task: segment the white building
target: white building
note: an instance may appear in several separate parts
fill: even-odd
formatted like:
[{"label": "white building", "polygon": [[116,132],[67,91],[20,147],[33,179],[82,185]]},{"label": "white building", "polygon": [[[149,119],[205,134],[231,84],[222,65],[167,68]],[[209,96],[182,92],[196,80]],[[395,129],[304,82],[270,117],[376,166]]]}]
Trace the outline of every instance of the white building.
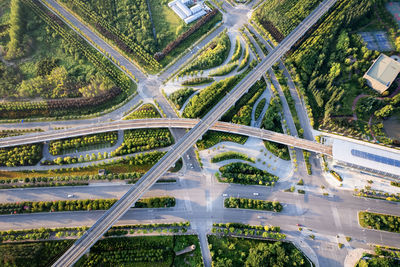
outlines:
[{"label": "white building", "polygon": [[198,19],[203,16],[207,13],[203,5],[198,3],[190,8],[187,6],[193,2],[192,0],[175,0],[167,4],[186,24],[188,24]]},{"label": "white building", "polygon": [[369,172],[376,173],[382,176],[388,177],[399,178],[400,176],[400,151],[396,149],[384,147],[376,144],[371,144],[354,140],[345,140],[345,138],[334,138],[332,146],[333,159],[339,163]]},{"label": "white building", "polygon": [[369,70],[365,73],[364,77],[366,80],[368,85],[375,90],[382,94],[384,92],[389,88],[398,75],[400,71],[400,63],[394,59],[385,55],[386,54],[381,54],[372,65]]}]

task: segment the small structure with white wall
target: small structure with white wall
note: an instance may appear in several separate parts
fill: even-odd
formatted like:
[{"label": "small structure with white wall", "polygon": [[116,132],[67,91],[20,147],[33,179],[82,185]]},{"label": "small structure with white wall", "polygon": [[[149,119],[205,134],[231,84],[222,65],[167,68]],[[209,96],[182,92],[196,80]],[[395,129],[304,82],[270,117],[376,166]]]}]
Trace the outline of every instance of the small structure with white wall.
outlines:
[{"label": "small structure with white wall", "polygon": [[188,24],[198,19],[206,14],[207,12],[203,4],[198,3],[190,8],[189,9],[188,5],[193,3],[193,0],[175,0],[167,4],[186,24]]},{"label": "small structure with white wall", "polygon": [[375,90],[381,94],[387,90],[391,85],[396,78],[400,71],[400,62],[399,62],[393,58],[389,57],[382,53],[375,61],[363,77],[366,79],[368,85]]}]

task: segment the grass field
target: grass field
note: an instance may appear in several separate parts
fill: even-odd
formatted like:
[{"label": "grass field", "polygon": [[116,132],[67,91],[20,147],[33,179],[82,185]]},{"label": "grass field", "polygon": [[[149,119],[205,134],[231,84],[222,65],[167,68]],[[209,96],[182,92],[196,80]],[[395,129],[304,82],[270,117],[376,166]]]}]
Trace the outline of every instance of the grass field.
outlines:
[{"label": "grass field", "polygon": [[177,38],[180,33],[189,28],[177,14],[166,4],[171,1],[165,0],[149,0],[151,11],[153,21],[156,32],[159,37],[157,47],[159,52],[160,51],[167,46],[166,45]]}]

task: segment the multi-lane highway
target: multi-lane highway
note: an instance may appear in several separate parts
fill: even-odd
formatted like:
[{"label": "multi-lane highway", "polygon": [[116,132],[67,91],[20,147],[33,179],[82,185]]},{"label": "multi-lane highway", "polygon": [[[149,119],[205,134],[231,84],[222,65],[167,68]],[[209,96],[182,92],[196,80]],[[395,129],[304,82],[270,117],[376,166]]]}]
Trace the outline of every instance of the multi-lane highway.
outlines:
[{"label": "multi-lane highway", "polygon": [[[120,130],[147,128],[182,128],[187,129],[195,127],[200,121],[195,119],[188,119],[163,118],[159,119],[147,119],[124,121],[120,121],[91,125],[63,130],[42,132],[26,135],[12,137],[0,139],[0,147],[7,147],[41,142],[45,142],[59,139],[106,132]],[[222,122],[217,122],[208,129],[219,131],[234,133],[275,142],[303,149],[314,152],[332,156],[332,147],[327,145],[320,144],[312,141],[291,136],[262,129],[230,123]]]},{"label": "multi-lane highway", "polygon": [[157,180],[163,174],[167,171],[169,167],[203,135],[247,90],[290,49],[292,45],[296,43],[335,3],[338,0],[325,0],[291,33],[255,68],[229,93],[193,128],[181,139],[177,142],[169,152],[140,179],[121,199],[98,220],[83,236],[74,243],[64,255],[59,258],[53,266],[61,266],[59,267],[71,266],[119,219]]}]

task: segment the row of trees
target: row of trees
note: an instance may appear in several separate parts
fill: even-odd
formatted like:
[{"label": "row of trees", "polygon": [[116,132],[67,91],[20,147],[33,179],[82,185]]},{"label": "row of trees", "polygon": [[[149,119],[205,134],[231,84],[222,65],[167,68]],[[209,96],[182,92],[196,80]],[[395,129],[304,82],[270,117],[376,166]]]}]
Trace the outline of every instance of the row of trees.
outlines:
[{"label": "row of trees", "polygon": [[279,178],[277,176],[273,175],[266,171],[261,170],[246,163],[238,162],[234,162],[236,163],[231,163],[221,167],[218,169],[221,173],[221,177],[225,178],[221,181],[231,183],[250,184],[257,185],[268,185],[266,186],[274,185]]},{"label": "row of trees", "polygon": [[23,45],[24,39],[25,28],[24,13],[24,8],[20,0],[11,0],[10,5],[10,12],[9,29],[8,29],[10,40],[7,46],[7,50],[6,59],[14,59],[23,56],[25,50]]},{"label": "row of trees", "polygon": [[[53,35],[62,37],[62,43],[69,47],[68,51],[75,51],[84,56],[96,66],[98,70],[107,75],[118,88],[112,88],[108,91],[104,91],[100,96],[92,98],[73,99],[69,99],[65,101],[57,101],[25,102],[1,103],[0,108],[1,118],[11,119],[44,116],[64,116],[74,114],[83,114],[87,114],[97,110],[102,110],[107,102],[115,102],[122,101],[121,97],[116,98],[124,91],[126,97],[131,94],[133,90],[133,84],[131,80],[108,60],[99,52],[88,44],[80,37],[70,29],[56,16],[37,2],[30,0],[20,0],[24,5],[31,10],[54,31]],[[36,80],[27,81],[21,90],[28,93],[34,92],[38,89],[42,90],[43,81],[49,81],[47,75],[51,75],[44,71],[45,76],[39,75]],[[61,87],[55,86],[43,86],[55,89],[49,96],[64,96],[68,90],[70,82],[61,83]],[[89,86],[103,88],[104,79],[98,83],[98,80],[92,82],[96,83]],[[48,62],[45,65],[51,68],[45,68],[52,73],[56,68]],[[56,83],[59,84],[59,78],[52,78]],[[88,90],[84,90],[82,94],[87,95]],[[62,75],[66,71],[56,72]],[[111,87],[104,86],[108,89]]]},{"label": "row of trees", "polygon": [[278,267],[295,266],[311,266],[305,257],[295,246],[290,243],[254,240],[245,238],[227,237],[222,238],[217,236],[209,236],[209,241],[211,248],[211,254],[213,262],[213,266],[217,267],[234,266],[244,266],[248,267],[265,266],[274,266]]},{"label": "row of trees", "polygon": [[[48,201],[42,201],[36,202],[28,201],[12,203],[0,203],[0,214],[32,213],[41,212],[55,212],[68,211],[91,210],[107,210],[119,200],[116,199],[87,199],[83,200],[70,200]],[[175,206],[175,198],[171,197],[154,197],[152,198],[147,198],[141,199],[135,203],[135,208],[154,208],[171,207]]]},{"label": "row of trees", "polygon": [[283,208],[283,207],[279,202],[273,201],[268,201],[253,199],[242,198],[238,198],[230,197],[231,198],[226,198],[224,201],[224,207],[229,208],[239,208],[248,209],[265,210],[270,211],[281,212]]},{"label": "row of trees", "polygon": [[128,120],[135,119],[154,118],[161,118],[161,116],[157,109],[152,104],[148,103],[146,104],[144,104],[137,109],[135,110],[126,117],[123,119]]},{"label": "row of trees", "polygon": [[34,144],[30,145],[25,145],[7,148],[0,148],[0,166],[5,166],[9,167],[18,166],[33,165],[37,164],[42,157],[42,144]]},{"label": "row of trees", "polygon": [[254,105],[257,100],[266,89],[266,83],[263,77],[254,84],[252,86],[240,99],[236,101],[235,105],[230,108],[221,118],[222,121],[231,122],[244,125],[250,126],[251,122],[251,115]]},{"label": "row of trees", "polygon": [[128,130],[124,131],[124,142],[114,151],[113,151],[111,156],[118,155],[122,155],[129,154],[141,151],[149,150],[155,148],[166,147],[172,145],[174,141],[173,137],[169,129],[163,128],[158,129],[140,129]]},{"label": "row of trees", "polygon": [[232,56],[232,57],[229,62],[234,62],[240,59],[241,56],[243,51],[239,35],[236,38],[235,46],[233,55]]},{"label": "row of trees", "polygon": [[351,107],[347,103],[352,103],[347,99],[366,92],[371,92],[369,88],[365,85],[361,73],[365,73],[372,61],[378,55],[374,51],[368,50],[358,36],[349,32],[357,31],[360,26],[369,24],[374,10],[385,9],[381,1],[368,1],[340,0],[337,5],[318,26],[311,36],[307,37],[294,51],[289,60],[295,67],[298,74],[295,79],[304,97],[308,113],[312,115],[311,123],[316,127],[323,125],[324,128],[329,129],[335,126],[345,129],[351,128],[357,131],[359,127],[353,122],[341,127],[341,118],[336,119],[333,115],[352,115]]},{"label": "row of trees", "polygon": [[190,79],[183,82],[182,83],[183,86],[190,86],[206,84],[214,81],[214,79],[209,77],[197,77]]},{"label": "row of trees", "polygon": [[[150,18],[148,12],[145,1],[136,2],[132,1],[129,5],[131,5],[137,3],[138,8],[143,7],[142,12],[137,14],[132,20],[133,21],[141,20],[142,22],[140,26],[141,29],[136,32],[132,32],[129,28],[134,26],[133,22],[118,29],[114,27],[115,21],[109,21],[113,18],[105,18],[101,15],[93,11],[93,8],[89,2],[85,2],[78,0],[61,0],[65,3],[77,13],[82,19],[86,21],[94,27],[107,39],[115,44],[124,52],[131,56],[140,65],[146,69],[152,71],[158,70],[160,68],[160,64],[148,53],[138,41],[142,39],[141,35],[144,32],[151,36]],[[121,33],[123,27],[126,33],[130,32],[134,34],[125,35]],[[124,11],[119,15],[122,17],[130,16]],[[154,42],[153,45],[148,47],[150,50],[154,49]],[[128,3],[126,6],[120,8],[128,8]],[[147,14],[147,19],[143,14]],[[147,26],[141,27],[146,24],[149,24]],[[131,10],[129,6],[128,13]],[[133,39],[134,36],[137,40]],[[142,15],[144,19],[142,20]]]},{"label": "row of trees", "polygon": [[[183,106],[186,101],[195,91],[193,88],[183,88],[174,92],[168,97],[174,104],[179,111]],[[200,82],[203,80],[198,80],[200,84]]]},{"label": "row of trees", "polygon": [[243,144],[247,141],[248,137],[240,135],[229,133],[214,131],[209,130],[211,131],[207,131],[202,137],[200,141],[199,139],[196,144],[196,145],[200,151],[201,150],[207,149],[219,143],[220,142],[228,141],[230,142],[234,142],[239,144]]},{"label": "row of trees", "polygon": [[227,151],[229,152],[225,152],[218,154],[211,159],[211,162],[214,163],[226,160],[233,159],[238,159],[248,161],[254,163],[255,163],[255,158],[251,158],[247,155],[243,153],[231,151]]},{"label": "row of trees", "polygon": [[106,133],[102,133],[85,136],[71,138],[54,141],[51,141],[49,145],[49,150],[50,154],[55,155],[59,155],[64,154],[66,150],[75,149],[86,148],[84,147],[92,146],[98,144],[108,144],[112,145],[115,144],[118,138],[118,132],[108,132]]},{"label": "row of trees", "polygon": [[398,216],[391,215],[385,214],[381,214],[369,212],[360,212],[359,215],[360,220],[360,224],[365,227],[381,230],[393,232],[400,233],[400,217]]},{"label": "row of trees", "polygon": [[205,24],[217,15],[220,12],[216,9],[213,9],[213,10],[204,16],[195,23],[192,27],[182,34],[175,40],[170,43],[160,52],[155,54],[154,56],[157,61],[160,61],[168,55],[171,51],[182,43]]},{"label": "row of trees", "polygon": [[181,72],[184,74],[189,73],[192,71],[209,69],[221,65],[226,59],[229,53],[231,46],[230,39],[226,32],[224,32],[210,43],[198,57],[187,67]]}]

